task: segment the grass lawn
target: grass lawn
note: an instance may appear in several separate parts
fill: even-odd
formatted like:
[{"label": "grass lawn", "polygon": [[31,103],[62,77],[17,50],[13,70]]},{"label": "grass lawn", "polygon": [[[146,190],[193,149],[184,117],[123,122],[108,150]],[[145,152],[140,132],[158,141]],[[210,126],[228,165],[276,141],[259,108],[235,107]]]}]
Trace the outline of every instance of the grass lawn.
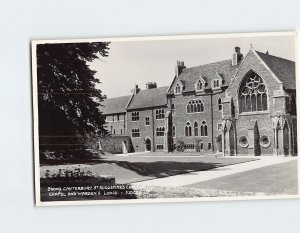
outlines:
[{"label": "grass lawn", "polygon": [[[184,157],[174,157],[163,154],[160,157],[158,153],[152,154],[147,154],[124,156],[113,156],[115,155],[105,156],[101,159],[90,161],[86,163],[77,164],[49,165],[41,166],[41,177],[44,177],[46,170],[50,170],[52,172],[57,172],[59,169],[68,167],[70,169],[79,166],[85,170],[89,170],[99,175],[105,175],[114,176],[116,180],[116,183],[121,184],[129,183],[164,177],[196,171],[202,171],[230,165],[240,163],[256,160],[256,158],[236,158],[232,157],[228,158],[202,157],[198,156]],[[179,152],[173,155],[180,155]]]},{"label": "grass lawn", "polygon": [[269,166],[262,168],[256,169],[249,171],[226,176],[224,177],[202,182],[186,186],[185,187],[201,189],[207,189],[224,190],[242,192],[261,192],[269,194],[298,194],[298,181],[297,164],[297,160],[296,160],[276,165]]}]

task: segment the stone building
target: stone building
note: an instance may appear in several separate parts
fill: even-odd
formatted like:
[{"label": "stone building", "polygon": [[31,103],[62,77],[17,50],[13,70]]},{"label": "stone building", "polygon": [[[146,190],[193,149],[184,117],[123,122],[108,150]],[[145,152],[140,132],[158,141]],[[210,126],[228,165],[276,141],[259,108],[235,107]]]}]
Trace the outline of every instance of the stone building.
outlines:
[{"label": "stone building", "polygon": [[264,53],[259,52],[251,48],[245,56],[240,51],[240,47],[236,47],[230,59],[194,67],[186,68],[183,61],[177,61],[175,76],[169,87],[157,87],[155,83],[146,83],[146,90],[140,90],[136,85],[131,96],[108,99],[104,101],[102,110],[107,120],[107,129],[113,134],[126,134],[131,136],[133,151],[172,151],[182,145],[184,151],[196,152],[202,154],[221,153],[225,155],[297,155],[296,91],[295,76],[295,62]]}]

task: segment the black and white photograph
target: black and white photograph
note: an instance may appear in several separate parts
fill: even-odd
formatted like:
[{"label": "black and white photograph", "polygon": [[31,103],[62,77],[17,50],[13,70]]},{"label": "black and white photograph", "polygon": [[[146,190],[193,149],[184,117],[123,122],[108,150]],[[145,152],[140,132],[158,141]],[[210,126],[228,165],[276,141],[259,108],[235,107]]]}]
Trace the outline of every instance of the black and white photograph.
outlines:
[{"label": "black and white photograph", "polygon": [[209,201],[230,200],[299,198],[297,124],[296,61],[296,31],[283,32],[215,34],[183,36],[133,37],[96,39],[32,40],[32,75],[36,206],[87,204]]}]

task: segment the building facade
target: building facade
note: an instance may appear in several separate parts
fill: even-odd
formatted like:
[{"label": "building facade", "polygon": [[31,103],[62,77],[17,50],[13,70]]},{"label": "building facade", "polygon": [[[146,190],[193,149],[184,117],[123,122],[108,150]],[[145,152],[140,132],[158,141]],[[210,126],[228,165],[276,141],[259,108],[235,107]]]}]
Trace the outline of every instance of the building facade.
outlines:
[{"label": "building facade", "polygon": [[186,68],[183,61],[177,61],[174,79],[169,87],[157,87],[155,83],[146,83],[146,90],[140,90],[137,85],[132,91],[132,95],[104,100],[101,110],[106,117],[107,123],[106,127],[111,134],[126,134],[131,136],[133,151],[172,151],[176,150],[194,152],[201,154],[212,154],[217,153],[225,155],[286,155],[297,155],[296,89],[295,78],[295,62],[264,53],[259,52],[251,48],[245,56],[240,52],[240,48],[236,47],[230,59],[194,67]]}]

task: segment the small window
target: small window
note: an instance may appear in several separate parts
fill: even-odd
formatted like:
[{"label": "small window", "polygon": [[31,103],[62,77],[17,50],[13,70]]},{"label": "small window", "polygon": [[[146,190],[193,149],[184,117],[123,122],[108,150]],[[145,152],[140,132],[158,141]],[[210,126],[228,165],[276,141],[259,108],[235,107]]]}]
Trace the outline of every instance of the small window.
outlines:
[{"label": "small window", "polygon": [[139,112],[132,112],[132,121],[139,121]]},{"label": "small window", "polygon": [[200,150],[203,150],[204,149],[204,145],[201,141],[200,146]]},{"label": "small window", "polygon": [[195,149],[195,145],[193,144],[185,144],[184,147],[185,149],[190,150],[194,150]]},{"label": "small window", "polygon": [[181,93],[181,86],[178,84],[176,84],[175,89],[175,93],[177,94]]},{"label": "small window", "polygon": [[218,110],[221,111],[222,109],[222,102],[221,98],[218,98]]},{"label": "small window", "polygon": [[165,147],[161,144],[157,144],[156,146],[157,150],[163,150],[164,148]]},{"label": "small window", "polygon": [[115,119],[115,116],[113,114],[112,116],[112,120],[114,123]]},{"label": "small window", "polygon": [[157,109],[156,112],[156,119],[163,119],[165,117],[164,110],[165,109]]},{"label": "small window", "polygon": [[202,80],[199,80],[196,85],[196,90],[199,90],[197,91],[202,90],[204,89],[204,86],[202,82],[200,81]]},{"label": "small window", "polygon": [[117,115],[117,121],[119,121],[120,120],[119,115],[118,113]]},{"label": "small window", "polygon": [[114,128],[113,130],[113,134],[116,134],[116,130]]},{"label": "small window", "polygon": [[156,136],[160,137],[164,136],[165,128],[163,127],[159,127],[157,128],[156,129]]},{"label": "small window", "polygon": [[220,80],[219,79],[215,79],[213,83],[213,88],[219,88],[220,86]]},{"label": "small window", "polygon": [[211,150],[212,146],[212,144],[210,143],[208,143],[208,150]]},{"label": "small window", "polygon": [[123,130],[121,129],[120,128],[120,133],[123,134]]},{"label": "small window", "polygon": [[172,137],[176,137],[176,128],[174,124],[172,127]]},{"label": "small window", "polygon": [[148,126],[150,125],[150,118],[147,116],[145,119],[145,125]]},{"label": "small window", "polygon": [[172,116],[176,115],[175,114],[175,105],[173,104],[172,103],[171,108]]},{"label": "small window", "polygon": [[217,126],[217,130],[220,131],[222,130],[222,123],[218,123]]},{"label": "small window", "polygon": [[140,137],[140,130],[138,129],[132,129],[132,137]]}]

